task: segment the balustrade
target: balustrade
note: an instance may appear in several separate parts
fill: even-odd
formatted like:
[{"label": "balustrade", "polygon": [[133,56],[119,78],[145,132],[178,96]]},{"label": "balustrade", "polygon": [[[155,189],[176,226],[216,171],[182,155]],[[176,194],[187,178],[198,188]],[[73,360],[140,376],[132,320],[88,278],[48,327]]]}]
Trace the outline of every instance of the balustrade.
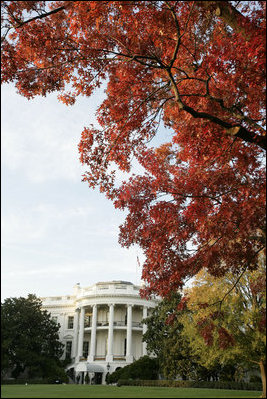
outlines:
[{"label": "balustrade", "polygon": [[124,321],[114,321],[114,326],[125,326],[128,324]]},{"label": "balustrade", "polygon": [[96,355],[94,356],[94,360],[106,360],[106,355],[103,355],[99,354],[101,355]]},{"label": "balustrade", "polygon": [[[113,324],[114,327],[118,326],[122,326],[123,327],[127,326],[127,322],[125,321],[114,321]],[[98,321],[97,323],[97,327],[109,326],[110,324],[110,322],[108,321]],[[133,321],[132,323],[132,327],[137,327],[142,328],[143,324],[140,322]],[[84,326],[86,328],[90,328],[92,327],[92,323],[86,323],[85,321]]]},{"label": "balustrade", "polygon": [[98,321],[97,324],[97,326],[109,326],[109,322],[107,321]]},{"label": "balustrade", "polygon": [[125,361],[126,360],[126,356],[124,355],[113,355],[113,360],[116,361]]},{"label": "balustrade", "polygon": [[142,323],[141,322],[137,322],[133,321],[132,323],[132,327],[137,327],[142,328]]}]

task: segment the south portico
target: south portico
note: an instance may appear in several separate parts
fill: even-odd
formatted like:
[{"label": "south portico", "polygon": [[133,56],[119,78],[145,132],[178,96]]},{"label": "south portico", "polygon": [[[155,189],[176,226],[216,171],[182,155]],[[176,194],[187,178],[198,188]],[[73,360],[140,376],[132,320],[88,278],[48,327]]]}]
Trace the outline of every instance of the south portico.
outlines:
[{"label": "south portico", "polygon": [[52,318],[56,318],[60,325],[60,337],[65,346],[64,358],[71,359],[67,369],[71,374],[74,381],[80,383],[104,384],[107,374],[127,365],[147,354],[146,345],[141,339],[146,330],[146,326],[142,321],[156,305],[160,299],[147,300],[140,297],[139,292],[140,287],[124,281],[100,282],[90,287],[82,288],[77,283],[74,289],[74,296],[45,298],[42,307],[50,312]]},{"label": "south portico", "polygon": [[[74,368],[76,376],[80,375],[79,383],[83,383],[84,379],[84,374],[89,373],[90,380],[94,379],[94,383],[99,383],[101,373],[103,384],[107,373],[131,363],[136,359],[147,354],[146,345],[141,339],[146,330],[146,325],[141,322],[147,317],[148,306],[143,306],[131,303],[122,304],[121,300],[119,303],[97,303],[83,306],[76,308],[74,318],[74,324],[77,332],[74,337],[73,344],[72,358],[75,359]],[[88,342],[89,352],[85,359],[84,344]],[[140,350],[135,347],[139,338],[138,346]],[[103,317],[97,317],[101,311]],[[121,317],[124,309],[125,316]],[[106,317],[103,316],[106,310]],[[84,340],[89,338],[89,342]],[[95,376],[90,374],[95,373]]]}]

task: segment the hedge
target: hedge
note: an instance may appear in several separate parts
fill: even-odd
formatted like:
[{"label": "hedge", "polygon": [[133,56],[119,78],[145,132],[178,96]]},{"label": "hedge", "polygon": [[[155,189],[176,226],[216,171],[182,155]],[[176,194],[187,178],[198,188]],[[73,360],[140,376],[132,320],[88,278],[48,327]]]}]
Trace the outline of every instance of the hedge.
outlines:
[{"label": "hedge", "polygon": [[166,387],[172,387],[195,388],[228,389],[239,390],[251,390],[262,391],[262,384],[260,383],[237,382],[233,381],[200,381],[178,380],[180,381],[174,380],[143,380],[119,379],[117,385],[118,386],[126,385],[139,386],[143,386]]},{"label": "hedge", "polygon": [[[2,379],[1,381],[1,385],[11,385],[16,384],[25,385],[26,383],[29,384],[54,384],[57,379],[58,378],[54,377],[48,378],[40,379],[42,378],[36,379],[23,378],[11,379]],[[62,381],[64,383],[68,383],[68,380],[66,379],[62,380],[60,377],[58,380]]]}]

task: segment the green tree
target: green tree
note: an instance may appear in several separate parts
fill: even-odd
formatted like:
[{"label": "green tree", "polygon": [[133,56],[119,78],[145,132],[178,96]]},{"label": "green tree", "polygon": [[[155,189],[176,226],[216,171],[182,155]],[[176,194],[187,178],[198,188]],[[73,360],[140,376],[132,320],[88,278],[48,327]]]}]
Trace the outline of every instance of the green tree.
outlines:
[{"label": "green tree", "polygon": [[266,397],[266,377],[265,373],[266,361],[266,314],[265,271],[263,265],[256,271],[252,272],[246,271],[237,281],[235,276],[229,274],[224,277],[218,278],[213,277],[204,271],[200,272],[192,287],[188,289],[186,302],[188,311],[182,316],[183,329],[182,333],[186,339],[189,339],[192,352],[198,356],[202,365],[209,368],[216,363],[225,364],[233,361],[237,366],[249,369],[257,367],[261,372],[263,387],[263,397]]},{"label": "green tree", "polygon": [[183,298],[181,301],[181,294],[173,292],[171,296],[162,300],[153,310],[151,316],[145,319],[148,329],[144,335],[143,339],[147,344],[148,353],[153,353],[158,357],[161,371],[166,378],[174,378],[179,375],[184,379],[188,379],[205,381],[221,379],[226,380],[232,380],[237,367],[230,359],[223,364],[217,359],[212,362],[204,364],[201,360],[197,351],[193,351],[190,344],[190,340],[183,331],[184,326],[181,321],[183,312]]},{"label": "green tree", "polygon": [[27,369],[29,377],[52,377],[65,375],[59,359],[63,352],[63,344],[59,342],[59,336],[58,334],[59,326],[52,321],[48,312],[41,309],[42,304],[40,299],[30,293],[27,298],[20,297],[18,298],[7,298],[1,305],[1,324],[2,346],[2,374],[8,370],[12,370],[12,376],[16,378]]},{"label": "green tree", "polygon": [[192,370],[193,364],[196,365],[191,357],[187,340],[181,336],[182,325],[179,321],[177,310],[177,307],[181,300],[181,293],[173,292],[169,297],[162,300],[153,310],[151,316],[144,320],[147,326],[147,330],[143,337],[143,341],[147,342],[147,347],[148,353],[156,355],[159,361],[161,371],[166,378],[175,378],[179,373],[184,379],[188,378],[190,371]]}]

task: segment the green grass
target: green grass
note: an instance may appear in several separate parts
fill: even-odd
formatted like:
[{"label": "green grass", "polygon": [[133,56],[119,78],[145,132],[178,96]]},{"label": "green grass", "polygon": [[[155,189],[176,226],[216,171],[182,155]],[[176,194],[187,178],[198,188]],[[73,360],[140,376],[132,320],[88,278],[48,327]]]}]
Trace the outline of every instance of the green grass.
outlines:
[{"label": "green grass", "polygon": [[149,387],[123,386],[119,387],[115,386],[101,386],[73,385],[68,385],[3,385],[1,389],[1,398],[255,398],[260,397],[261,392],[257,391],[227,390],[212,389],[192,388],[178,388],[156,387]]}]

